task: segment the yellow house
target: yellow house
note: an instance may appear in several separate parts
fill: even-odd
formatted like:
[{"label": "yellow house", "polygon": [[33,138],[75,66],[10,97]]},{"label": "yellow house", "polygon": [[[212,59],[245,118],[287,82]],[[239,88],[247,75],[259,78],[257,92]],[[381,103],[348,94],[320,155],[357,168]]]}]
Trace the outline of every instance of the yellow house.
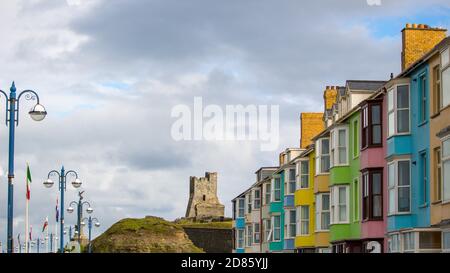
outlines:
[{"label": "yellow house", "polygon": [[315,252],[315,237],[314,233],[315,227],[314,182],[314,150],[313,146],[309,146],[309,148],[302,153],[295,161],[296,167],[296,179],[297,189],[295,193],[295,205],[297,213],[297,229],[295,241],[295,247],[299,253]]}]

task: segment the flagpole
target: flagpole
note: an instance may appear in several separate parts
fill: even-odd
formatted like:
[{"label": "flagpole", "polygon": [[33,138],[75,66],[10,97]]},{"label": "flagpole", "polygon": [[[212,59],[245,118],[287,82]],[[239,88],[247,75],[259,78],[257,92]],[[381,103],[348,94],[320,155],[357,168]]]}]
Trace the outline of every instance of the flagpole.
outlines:
[{"label": "flagpole", "polygon": [[25,215],[26,213],[25,220],[25,231],[26,237],[25,239],[26,253],[28,253],[28,245],[29,227],[29,202],[28,198],[26,198],[26,202]]}]

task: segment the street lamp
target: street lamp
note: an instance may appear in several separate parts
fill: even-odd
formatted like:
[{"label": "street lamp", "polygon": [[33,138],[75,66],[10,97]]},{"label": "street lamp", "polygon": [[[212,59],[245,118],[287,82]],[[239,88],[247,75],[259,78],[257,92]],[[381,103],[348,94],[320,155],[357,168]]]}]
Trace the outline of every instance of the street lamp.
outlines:
[{"label": "street lamp", "polygon": [[89,218],[84,218],[81,223],[81,225],[85,226],[85,222],[87,219],[88,223],[88,235],[89,233],[88,240],[88,253],[90,253],[92,252],[91,243],[91,235],[92,225],[94,221],[95,228],[96,227],[100,227],[100,223],[97,218],[92,218],[90,215]]},{"label": "street lamp", "polygon": [[14,248],[13,247],[13,199],[14,193],[13,195],[14,186],[13,188],[14,168],[15,128],[19,123],[19,105],[20,99],[25,93],[25,100],[36,100],[37,104],[29,111],[31,118],[36,121],[40,121],[44,119],[47,114],[45,107],[40,104],[38,94],[32,90],[23,90],[17,97],[15,84],[13,81],[10,91],[9,97],[6,92],[0,89],[0,93],[4,95],[6,100],[6,105],[5,109],[6,115],[6,120],[5,124],[9,127],[9,148],[8,171],[8,198],[7,221],[7,252],[12,253]]},{"label": "street lamp", "polygon": [[78,174],[72,170],[66,172],[63,165],[60,172],[53,170],[48,173],[48,178],[43,183],[46,188],[51,188],[54,183],[50,178],[51,175],[54,174],[58,175],[59,182],[60,200],[61,213],[60,218],[60,252],[64,254],[64,193],[66,189],[66,183],[67,177],[70,173],[76,177],[72,184],[74,188],[79,188],[82,183],[78,177]]},{"label": "street lamp", "polygon": [[67,210],[68,213],[72,213],[75,209],[71,206],[76,204],[77,208],[77,228],[78,234],[77,232],[78,243],[81,244],[81,220],[83,217],[83,206],[88,204],[88,208],[86,210],[87,213],[90,214],[93,212],[93,209],[88,201],[86,201],[82,202],[83,198],[82,194],[85,192],[83,191],[84,192],[79,192],[79,198],[78,202],[74,201],[73,201],[69,204],[69,208]]}]

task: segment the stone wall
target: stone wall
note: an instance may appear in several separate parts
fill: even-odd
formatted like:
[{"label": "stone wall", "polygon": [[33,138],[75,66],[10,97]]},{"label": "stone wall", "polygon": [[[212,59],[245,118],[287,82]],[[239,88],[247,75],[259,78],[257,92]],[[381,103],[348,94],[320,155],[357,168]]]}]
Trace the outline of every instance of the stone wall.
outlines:
[{"label": "stone wall", "polygon": [[232,253],[232,229],[205,228],[192,228],[184,227],[183,229],[195,246],[203,249],[207,253]]}]

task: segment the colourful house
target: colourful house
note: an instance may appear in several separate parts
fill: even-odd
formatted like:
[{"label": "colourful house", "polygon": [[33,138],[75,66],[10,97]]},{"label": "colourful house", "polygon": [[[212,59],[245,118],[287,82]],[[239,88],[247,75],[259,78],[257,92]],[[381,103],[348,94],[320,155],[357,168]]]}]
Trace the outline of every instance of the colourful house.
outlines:
[{"label": "colourful house", "polygon": [[[430,67],[427,60],[427,53],[445,38],[446,30],[430,28],[424,25],[418,26],[407,25],[403,31],[403,55],[415,56],[410,65],[403,64],[404,69],[401,74],[391,81],[387,88],[387,106],[386,110],[388,116],[387,123],[387,150],[386,159],[387,163],[388,211],[387,229],[388,235],[388,251],[393,252],[434,252],[441,251],[440,244],[441,229],[430,227],[430,153],[430,118],[429,111],[430,89]],[[425,38],[436,43],[427,43],[423,51],[417,51],[417,44],[425,45],[417,41]]]},{"label": "colourful house", "polygon": [[233,253],[245,253],[245,193],[242,193],[232,200],[233,214],[232,219],[233,219],[232,223],[233,243]]}]

